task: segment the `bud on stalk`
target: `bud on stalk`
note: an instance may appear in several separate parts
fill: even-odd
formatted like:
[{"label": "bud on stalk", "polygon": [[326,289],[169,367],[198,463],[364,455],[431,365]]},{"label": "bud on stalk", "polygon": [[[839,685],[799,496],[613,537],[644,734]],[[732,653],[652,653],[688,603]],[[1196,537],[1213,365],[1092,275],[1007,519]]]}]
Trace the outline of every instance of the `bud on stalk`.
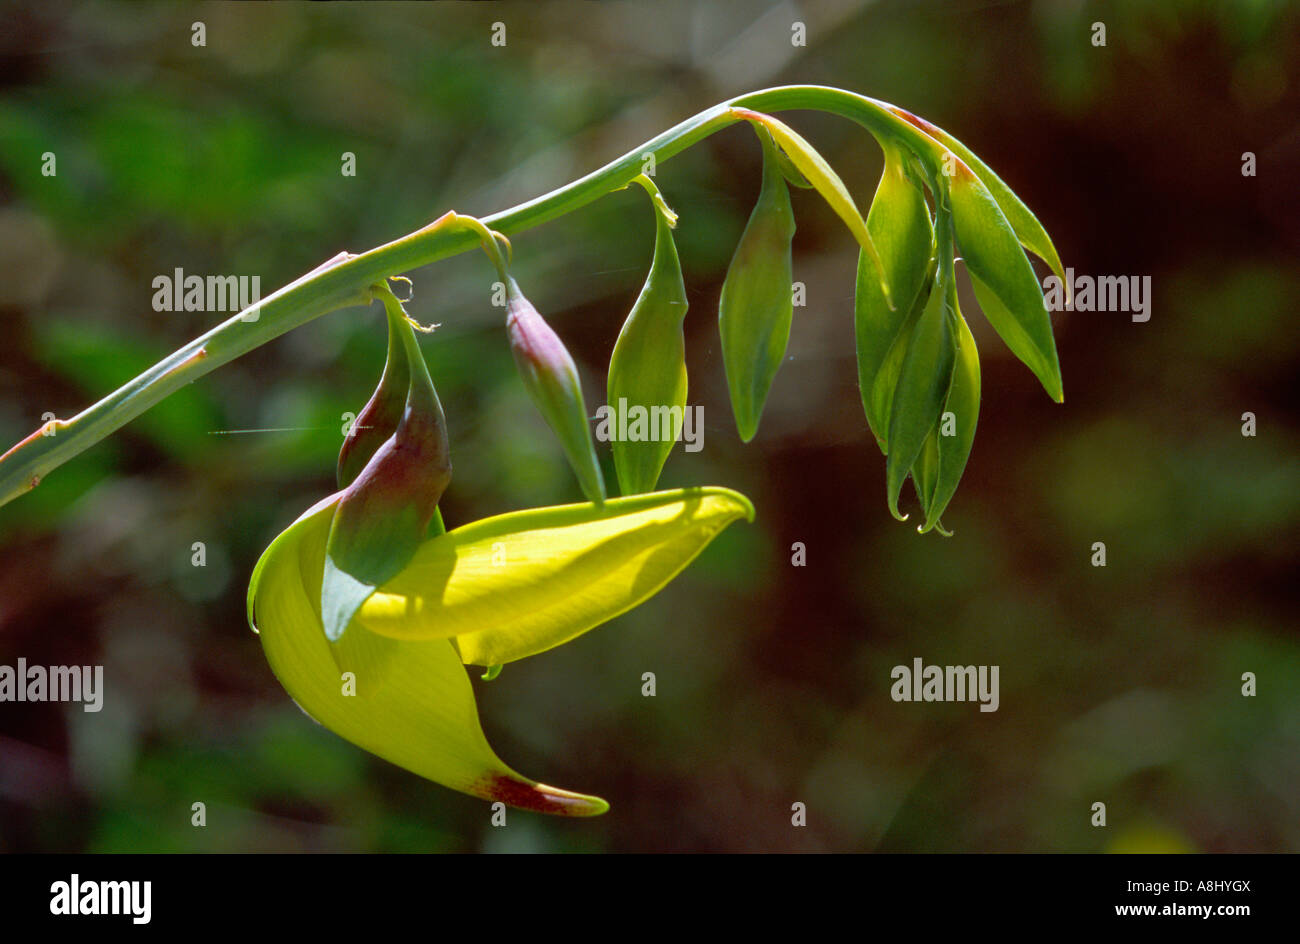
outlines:
[{"label": "bud on stalk", "polygon": [[531,398],[560,441],[582,489],[589,501],[599,504],[605,500],[606,494],[602,472],[596,456],[587,412],[575,363],[558,336],[522,293],[512,277],[506,276],[507,298],[507,332],[517,369]]},{"label": "bud on stalk", "polygon": [[[341,638],[357,610],[378,586],[399,572],[410,560],[436,520],[438,503],[452,476],[445,417],[411,326],[397,299],[385,288],[382,296],[388,316],[392,375],[397,378],[405,370],[409,380],[400,420],[390,436],[382,442],[353,481],[343,491],[328,535],[320,609],[326,635],[332,642]],[[391,403],[392,393],[381,384],[371,402]]]}]

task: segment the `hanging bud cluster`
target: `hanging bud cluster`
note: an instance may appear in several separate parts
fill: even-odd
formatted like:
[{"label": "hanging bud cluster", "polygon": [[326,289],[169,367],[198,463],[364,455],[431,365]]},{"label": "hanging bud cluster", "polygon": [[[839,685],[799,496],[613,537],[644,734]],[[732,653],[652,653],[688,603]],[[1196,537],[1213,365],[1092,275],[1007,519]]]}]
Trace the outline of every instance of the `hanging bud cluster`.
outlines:
[{"label": "hanging bud cluster", "polygon": [[1040,224],[1005,184],[955,139],[899,109],[892,112],[907,125],[897,137],[881,137],[885,168],[865,221],[839,176],[808,142],[776,118],[736,107],[731,113],[752,123],[763,149],[763,182],[757,203],[735,253],[721,294],[719,319],[722,353],[738,430],[746,442],[755,435],[765,401],[786,350],[791,326],[791,241],[794,229],[787,184],[813,188],[848,226],[860,245],[855,302],[855,328],[860,391],[868,424],[886,459],[887,504],[897,518],[902,485],[910,476],[924,515],[919,531],[944,530],[939,519],[956,490],[972,446],[980,399],[980,369],[974,337],[958,306],[954,263],[961,254],[986,317],[1011,350],[1033,371],[1053,400],[1062,400],[1062,387],[1051,323],[1036,276],[1022,248],[1038,252],[1059,272],[1060,262]]}]

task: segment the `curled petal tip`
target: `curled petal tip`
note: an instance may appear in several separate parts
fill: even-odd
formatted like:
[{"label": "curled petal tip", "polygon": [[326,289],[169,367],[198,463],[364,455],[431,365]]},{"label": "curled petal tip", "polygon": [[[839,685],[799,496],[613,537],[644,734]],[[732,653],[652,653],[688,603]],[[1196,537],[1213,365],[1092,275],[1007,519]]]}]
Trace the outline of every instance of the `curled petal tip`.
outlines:
[{"label": "curled petal tip", "polygon": [[554,815],[574,817],[588,817],[601,815],[609,810],[609,803],[602,798],[570,791],[521,778],[517,779],[498,774],[494,774],[476,783],[471,792],[493,801],[501,801],[512,807]]}]

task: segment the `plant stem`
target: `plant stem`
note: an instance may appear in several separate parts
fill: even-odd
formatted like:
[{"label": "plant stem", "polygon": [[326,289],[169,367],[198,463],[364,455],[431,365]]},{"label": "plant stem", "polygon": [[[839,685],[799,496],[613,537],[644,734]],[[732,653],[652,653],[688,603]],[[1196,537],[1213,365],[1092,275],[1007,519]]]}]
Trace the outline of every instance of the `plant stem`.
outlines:
[{"label": "plant stem", "polygon": [[[49,472],[108,435],[183,386],[243,354],[327,312],[371,301],[370,286],[387,278],[478,247],[479,239],[470,228],[445,226],[436,221],[421,229],[359,255],[343,253],[202,335],[73,418],[48,422],[0,456],[0,506],[36,487]],[[943,147],[881,102],[843,90],[818,86],[784,86],[743,95],[697,114],[587,176],[533,200],[482,219],[483,224],[510,237],[581,208],[608,193],[624,188],[641,174],[645,159],[652,154],[657,165],[742,118],[729,112],[732,106],[767,111],[806,109],[824,111],[854,120],[877,136],[903,140],[933,174],[937,174]]]}]

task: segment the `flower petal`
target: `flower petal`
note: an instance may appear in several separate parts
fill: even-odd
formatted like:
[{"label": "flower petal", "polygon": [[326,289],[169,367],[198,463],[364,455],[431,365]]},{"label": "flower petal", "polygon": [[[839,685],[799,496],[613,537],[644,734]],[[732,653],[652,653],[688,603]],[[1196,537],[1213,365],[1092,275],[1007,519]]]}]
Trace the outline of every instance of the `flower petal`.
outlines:
[{"label": "flower petal", "polygon": [[724,488],[689,488],[607,500],[602,506],[579,504],[522,511],[481,520],[425,542],[403,572],[380,588],[357,612],[357,624],[375,633],[406,639],[454,638],[464,663],[490,666],[509,662],[553,648],[634,607],[656,593],[693,560],[722,529],[737,518],[753,519],[753,509],[746,497]]}]

